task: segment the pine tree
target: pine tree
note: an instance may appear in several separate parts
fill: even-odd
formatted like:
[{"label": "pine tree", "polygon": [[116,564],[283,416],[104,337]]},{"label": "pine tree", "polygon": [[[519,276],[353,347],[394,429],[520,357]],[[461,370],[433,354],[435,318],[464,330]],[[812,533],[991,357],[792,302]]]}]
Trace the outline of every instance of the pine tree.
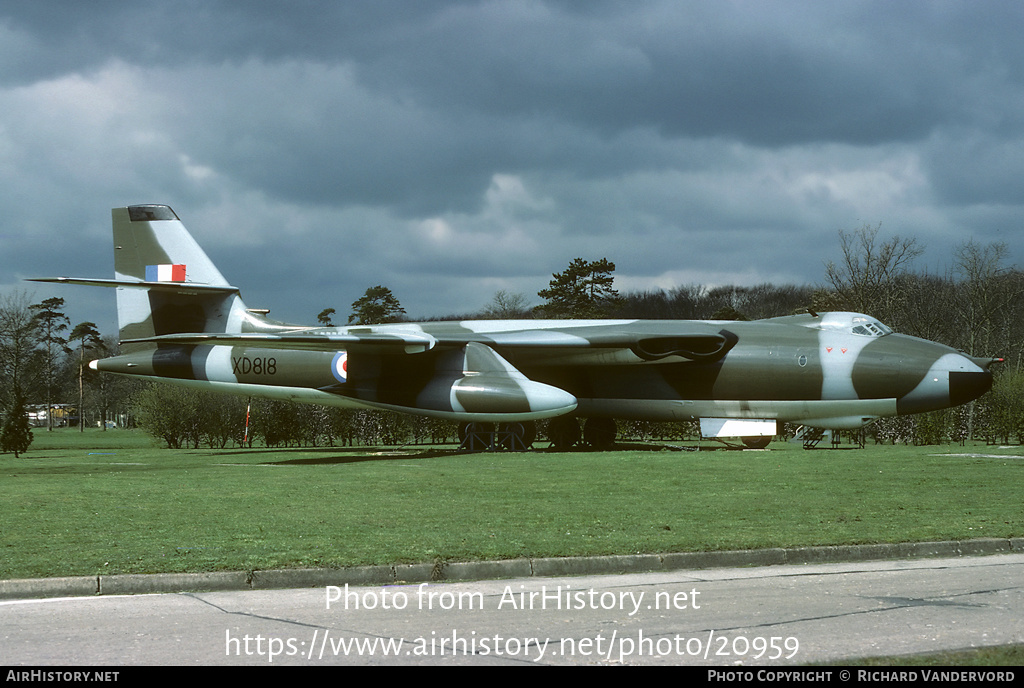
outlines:
[{"label": "pine tree", "polygon": [[357,324],[361,325],[394,322],[399,321],[406,311],[388,288],[381,285],[378,285],[367,289],[363,297],[352,303],[352,313],[348,319],[349,324]]},{"label": "pine tree", "polygon": [[35,313],[34,317],[39,329],[39,340],[44,348],[44,369],[47,410],[47,431],[53,431],[53,393],[55,372],[58,354],[69,354],[68,339],[62,334],[68,331],[69,319],[63,312],[65,302],[63,298],[54,297],[29,306]]},{"label": "pine tree", "polygon": [[93,322],[82,322],[75,326],[69,337],[70,341],[79,341],[79,364],[78,368],[79,386],[79,406],[78,411],[80,432],[84,432],[85,419],[84,406],[84,381],[86,365],[85,356],[87,349],[102,349],[103,343],[100,335]]},{"label": "pine tree", "polygon": [[317,319],[320,324],[326,327],[333,327],[332,317],[336,312],[334,308],[326,308],[318,314]]},{"label": "pine tree", "polygon": [[33,439],[28,420],[24,397],[21,392],[20,388],[16,387],[12,394],[12,402],[5,415],[3,423],[0,429],[0,451],[14,453],[16,458],[27,451]]},{"label": "pine tree", "polygon": [[615,264],[603,258],[597,261],[588,262],[576,257],[564,272],[554,274],[548,288],[538,292],[539,296],[548,301],[537,309],[549,317],[586,318],[597,318],[605,316],[620,302],[619,294],[612,286],[614,278],[611,274],[615,269]]}]

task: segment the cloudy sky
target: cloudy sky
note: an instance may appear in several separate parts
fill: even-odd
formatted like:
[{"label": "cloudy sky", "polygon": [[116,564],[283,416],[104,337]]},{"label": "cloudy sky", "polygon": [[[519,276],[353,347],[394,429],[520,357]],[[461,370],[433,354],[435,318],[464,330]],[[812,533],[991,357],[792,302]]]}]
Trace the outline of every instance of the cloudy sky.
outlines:
[{"label": "cloudy sky", "polygon": [[0,292],[28,288],[31,297],[64,296],[72,323],[91,319],[110,331],[115,319],[112,291],[24,284],[25,276],[111,276],[110,207],[139,203],[170,204],[251,307],[269,307],[273,318],[312,324],[321,308],[335,307],[342,322],[366,287],[390,286],[412,318],[478,311],[501,289],[535,295],[574,258],[613,260],[620,291],[690,284],[821,283],[824,261],[838,257],[838,232],[881,223],[881,236],[915,237],[926,249],[917,266],[944,273],[957,244],[1007,242],[1013,264],[1024,259],[1024,7],[1018,0],[965,2],[571,1],[567,0],[327,2],[45,0],[3,4],[0,13]]}]

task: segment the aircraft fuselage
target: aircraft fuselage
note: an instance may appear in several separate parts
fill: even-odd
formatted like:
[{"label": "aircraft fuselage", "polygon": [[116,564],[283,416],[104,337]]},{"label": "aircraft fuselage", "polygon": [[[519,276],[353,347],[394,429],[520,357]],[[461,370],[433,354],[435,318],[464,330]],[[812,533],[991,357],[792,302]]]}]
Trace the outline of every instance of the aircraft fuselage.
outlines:
[{"label": "aircraft fuselage", "polygon": [[[141,205],[112,209],[114,279],[46,277],[45,281],[116,288],[122,355],[93,362],[97,370],[166,380],[181,385],[273,398],[349,407],[386,409],[465,422],[512,423],[574,415],[597,419],[591,433],[607,439],[610,417],[661,420],[699,419],[716,436],[772,436],[779,420],[826,428],[855,428],[874,418],[946,408],[977,398],[992,386],[991,359],[976,359],[943,345],[896,334],[870,316],[854,313],[811,313],[756,321],[542,320],[406,323],[349,327],[306,327],[273,321],[263,311],[246,309],[238,288],[229,284],[169,206]],[[578,426],[565,428],[569,440]]]},{"label": "aircraft fuselage", "polygon": [[[497,327],[488,322],[404,324],[371,328],[376,333],[416,331],[441,338],[459,331],[466,338],[487,345],[530,380],[575,396],[577,416],[658,420],[680,420],[714,417],[774,419],[835,428],[858,427],[873,418],[941,409],[978,397],[991,386],[991,373],[973,359],[944,345],[894,333],[875,336],[815,327],[815,319],[808,315],[752,322],[700,321],[634,321],[630,327],[640,341],[663,340],[681,332],[706,331],[710,337],[723,331],[735,335],[735,342],[718,361],[686,360],[675,354],[649,360],[626,348],[601,346],[602,330],[623,328],[623,321],[517,322],[548,341],[522,347],[505,322]],[[458,409],[447,404],[455,383],[466,376],[461,359],[442,344],[418,353],[348,350],[344,382],[333,373],[338,353],[249,347],[160,345],[157,349],[99,361],[98,370],[169,379],[228,391],[339,406],[377,406],[463,420],[524,420],[552,416],[552,409],[528,404],[529,390],[485,389]],[[852,321],[858,314],[823,314],[826,319]],[[564,410],[566,400],[556,398],[554,409]],[[524,398],[517,408],[513,400],[518,392]]]}]

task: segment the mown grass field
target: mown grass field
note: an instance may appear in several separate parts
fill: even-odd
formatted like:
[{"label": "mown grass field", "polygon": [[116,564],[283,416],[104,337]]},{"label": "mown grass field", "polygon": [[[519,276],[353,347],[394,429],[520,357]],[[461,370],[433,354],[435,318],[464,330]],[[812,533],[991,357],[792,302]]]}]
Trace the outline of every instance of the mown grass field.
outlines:
[{"label": "mown grass field", "polygon": [[31,450],[20,458],[0,454],[0,578],[277,568],[635,553],[1024,536],[1024,501],[1019,497],[1024,471],[1024,448],[977,445],[925,447],[881,446],[804,451],[799,445],[774,442],[768,451],[674,451],[635,446],[606,452],[457,454],[452,447],[182,450],[166,450],[141,432],[37,431]]}]

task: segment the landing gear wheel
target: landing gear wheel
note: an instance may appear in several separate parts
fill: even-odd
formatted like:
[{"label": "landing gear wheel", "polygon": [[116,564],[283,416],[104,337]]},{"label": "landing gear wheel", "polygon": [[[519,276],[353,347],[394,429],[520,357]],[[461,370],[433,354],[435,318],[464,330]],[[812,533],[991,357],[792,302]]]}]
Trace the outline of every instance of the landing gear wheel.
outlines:
[{"label": "landing gear wheel", "polygon": [[578,421],[573,417],[560,416],[551,420],[548,426],[547,435],[553,449],[565,450],[570,448],[580,440],[581,434]]},{"label": "landing gear wheel", "polygon": [[587,444],[596,449],[608,449],[614,445],[617,431],[616,425],[614,419],[606,418],[588,418],[585,423],[583,433],[584,438]]},{"label": "landing gear wheel", "polygon": [[746,447],[753,449],[763,449],[767,447],[773,438],[770,436],[749,436],[747,437],[742,437],[741,440]]},{"label": "landing gear wheel", "polygon": [[530,448],[536,436],[536,423],[532,421],[523,422],[503,423],[498,426],[498,432],[502,433],[500,442],[503,448],[515,451],[522,451]]},{"label": "landing gear wheel", "polygon": [[458,425],[458,435],[460,442],[460,449],[472,450],[476,451],[490,449],[491,438],[493,437],[494,427],[493,423],[465,422]]}]

